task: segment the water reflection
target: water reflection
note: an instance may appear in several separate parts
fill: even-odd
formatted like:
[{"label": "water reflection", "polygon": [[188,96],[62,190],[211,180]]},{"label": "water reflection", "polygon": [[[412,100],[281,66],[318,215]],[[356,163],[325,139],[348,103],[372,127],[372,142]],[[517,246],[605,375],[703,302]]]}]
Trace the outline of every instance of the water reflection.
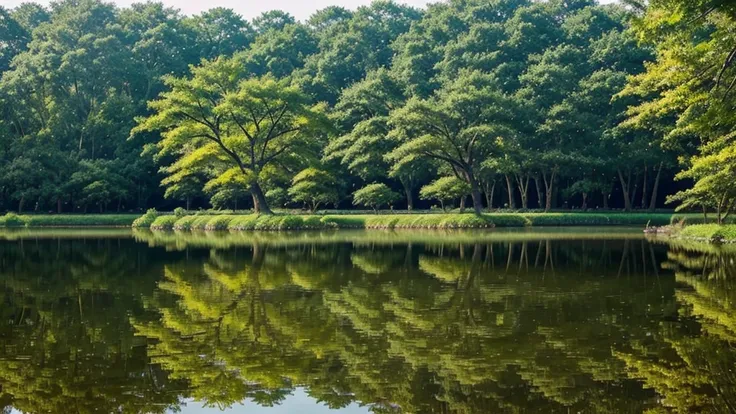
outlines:
[{"label": "water reflection", "polygon": [[333,410],[359,404],[367,411],[383,413],[578,412],[611,412],[673,411],[732,412],[736,406],[734,288],[736,255],[727,251],[652,244],[630,231],[605,235],[560,233],[453,233],[416,236],[375,233],[334,233],[297,236],[182,235],[142,233],[70,238],[16,235],[0,244],[0,283],[3,305],[0,309],[0,407],[13,407],[24,412],[167,412],[190,400],[217,410],[234,406],[277,406],[300,392]]}]

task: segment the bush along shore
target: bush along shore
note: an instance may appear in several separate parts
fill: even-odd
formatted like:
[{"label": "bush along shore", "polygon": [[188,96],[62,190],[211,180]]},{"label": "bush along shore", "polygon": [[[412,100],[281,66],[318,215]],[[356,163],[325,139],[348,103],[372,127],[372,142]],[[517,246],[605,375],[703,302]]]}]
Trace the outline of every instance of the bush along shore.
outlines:
[{"label": "bush along shore", "polygon": [[662,236],[674,239],[689,241],[721,244],[726,243],[731,244],[736,242],[736,224],[725,224],[721,225],[715,224],[697,224],[685,226],[681,224],[672,224],[672,225],[646,229],[645,232],[658,237]]},{"label": "bush along shore", "polygon": [[478,215],[472,214],[405,214],[305,215],[291,214],[257,215],[198,214],[192,215],[178,213],[174,214],[160,214],[152,210],[134,222],[132,227],[163,231],[177,230],[182,231],[198,230],[211,231],[266,231],[343,229],[478,229],[500,227],[565,226],[601,226],[624,225],[639,226],[652,225],[661,226],[670,224],[674,219],[672,214],[590,213],[490,213]]},{"label": "bush along shore", "polygon": [[328,229],[478,229],[498,227],[584,226],[647,226],[650,230],[670,228],[669,224],[685,221],[690,224],[701,224],[703,217],[695,214],[595,212],[562,212],[548,213],[526,212],[496,212],[479,215],[458,212],[444,213],[421,212],[413,213],[394,213],[388,212],[376,214],[357,213],[351,214],[344,211],[328,212],[321,214],[310,214],[286,213],[270,215],[259,215],[247,213],[230,214],[226,212],[210,211],[193,213],[178,209],[174,212],[160,212],[150,210],[142,216],[131,214],[65,214],[21,215],[10,213],[0,216],[0,228],[39,227],[133,227],[163,231],[176,230],[185,231],[189,230],[210,231],[220,230],[247,231],[315,230]]},{"label": "bush along shore", "polygon": [[139,215],[136,214],[60,214],[56,215],[52,214],[36,215],[20,215],[13,213],[8,213],[5,215],[0,215],[0,228],[35,227],[130,227]]}]

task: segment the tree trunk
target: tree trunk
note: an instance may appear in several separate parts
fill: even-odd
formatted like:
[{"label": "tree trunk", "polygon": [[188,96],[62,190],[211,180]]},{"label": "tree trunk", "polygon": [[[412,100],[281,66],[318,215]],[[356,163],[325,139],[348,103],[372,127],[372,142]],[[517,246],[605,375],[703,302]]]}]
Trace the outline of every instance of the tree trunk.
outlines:
[{"label": "tree trunk", "polygon": [[401,180],[401,182],[404,188],[407,203],[407,207],[408,211],[412,211],[414,207],[413,200],[412,188],[406,180]]},{"label": "tree trunk", "polygon": [[472,194],[471,192],[472,197],[473,205],[475,213],[479,215],[482,213],[483,206],[482,199],[482,195],[479,188],[478,187],[477,183],[471,186],[472,190]]},{"label": "tree trunk", "polygon": [[61,198],[57,198],[57,214],[61,214],[62,212],[62,205]]},{"label": "tree trunk", "polygon": [[514,192],[509,175],[505,175],[506,183],[507,183],[508,199],[508,208],[510,209],[514,209],[516,208],[514,196]]},{"label": "tree trunk", "polygon": [[519,188],[521,199],[522,209],[528,209],[528,190],[530,178],[529,174],[520,175],[516,174],[515,177]]},{"label": "tree trunk", "polygon": [[186,210],[189,211],[190,211],[191,198],[189,197],[187,197],[186,200]]},{"label": "tree trunk", "polygon": [[482,212],[483,205],[482,200],[482,195],[477,180],[476,180],[472,171],[466,171],[465,173],[467,182],[471,185],[471,193],[473,204],[475,214],[480,215]]},{"label": "tree trunk", "polygon": [[272,215],[273,213],[269,207],[262,190],[260,186],[257,182],[253,182],[250,187],[251,193],[253,199],[254,205],[254,210],[256,214]]},{"label": "tree trunk", "polygon": [[649,166],[645,165],[643,176],[642,190],[641,207],[643,209],[647,208],[648,190],[648,167]]},{"label": "tree trunk", "polygon": [[465,209],[466,196],[462,196],[460,199],[459,207],[461,213],[464,213]]},{"label": "tree trunk", "polygon": [[654,183],[652,189],[651,200],[649,206],[649,211],[653,213],[656,209],[656,206],[659,186],[661,174],[663,167],[663,162],[660,162],[659,166]]},{"label": "tree trunk", "polygon": [[486,183],[485,196],[486,194],[487,209],[490,211],[492,208],[492,204],[495,191],[496,183],[494,179],[489,191],[488,185]]},{"label": "tree trunk", "polygon": [[609,201],[610,193],[606,191],[604,191],[602,192],[603,196],[603,208],[604,210],[608,210],[609,208]]},{"label": "tree trunk", "polygon": [[583,192],[582,195],[583,201],[581,209],[584,211],[588,210],[587,209],[587,202],[588,194],[587,192]]},{"label": "tree trunk", "polygon": [[540,209],[544,204],[544,197],[542,185],[542,181],[539,176],[540,175],[535,175],[534,178],[535,186],[537,194],[538,200],[538,205]]},{"label": "tree trunk", "polygon": [[628,173],[629,178],[628,183],[622,172],[619,168],[618,173],[620,181],[622,188],[622,193],[624,198],[625,208],[626,213],[631,211],[630,188],[630,178],[631,172]]},{"label": "tree trunk", "polygon": [[24,206],[25,202],[25,198],[23,195],[19,201],[18,213],[21,214],[23,211]]},{"label": "tree trunk", "polygon": [[629,199],[631,203],[631,208],[633,209],[634,204],[636,201],[636,195],[638,191],[639,185],[639,175],[638,173],[634,175],[633,180],[630,174],[628,177],[629,185],[633,184],[633,189],[629,197]]},{"label": "tree trunk", "polygon": [[552,206],[553,191],[554,185],[554,181],[556,177],[556,167],[552,169],[548,179],[547,174],[543,173],[542,174],[545,186],[545,212],[549,212]]}]

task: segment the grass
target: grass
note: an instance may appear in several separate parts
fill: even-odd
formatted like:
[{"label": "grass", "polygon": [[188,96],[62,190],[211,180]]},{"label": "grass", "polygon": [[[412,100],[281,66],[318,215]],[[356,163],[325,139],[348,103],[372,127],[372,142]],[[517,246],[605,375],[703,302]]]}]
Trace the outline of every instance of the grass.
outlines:
[{"label": "grass", "polygon": [[736,242],[736,225],[730,224],[726,225],[708,224],[701,224],[697,225],[692,225],[684,227],[676,237],[687,239],[699,240],[713,242],[727,242],[731,243]]},{"label": "grass", "polygon": [[628,213],[490,213],[481,215],[452,213],[448,214],[345,214],[309,215],[287,214],[264,215],[248,214],[225,214],[211,215],[207,213],[200,213],[193,215],[160,215],[154,211],[150,211],[135,221],[134,227],[157,230],[204,231],[271,231],[345,229],[476,229],[510,227],[573,226],[606,226],[619,225],[644,226],[648,224],[654,226],[665,225],[674,220],[672,214],[664,213],[654,214]]},{"label": "grass", "polygon": [[53,215],[18,215],[14,213],[9,213],[4,216],[0,216],[0,227],[130,227],[138,215],[130,214],[117,214]]},{"label": "grass", "polygon": [[214,214],[208,210],[190,215],[163,213],[150,210],[140,218],[130,214],[70,214],[18,215],[11,213],[0,217],[0,227],[123,227],[152,228],[156,230],[233,230],[254,231],[317,230],[338,228],[359,229],[456,229],[506,227],[574,226],[646,225],[659,226],[684,220],[688,224],[702,223],[702,215],[697,214],[590,212],[553,212],[549,213],[531,212],[508,212],[488,213],[478,216],[472,214],[427,212],[408,214],[404,213],[398,214],[345,214],[344,210],[336,213],[310,215],[282,213],[271,216],[261,216],[246,212],[239,214],[221,212]]}]

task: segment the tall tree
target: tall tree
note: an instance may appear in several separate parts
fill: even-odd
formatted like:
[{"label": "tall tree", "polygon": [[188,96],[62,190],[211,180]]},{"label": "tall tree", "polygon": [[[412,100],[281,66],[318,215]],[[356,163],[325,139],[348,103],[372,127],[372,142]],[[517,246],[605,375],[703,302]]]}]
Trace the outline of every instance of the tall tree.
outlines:
[{"label": "tall tree", "polygon": [[450,167],[455,175],[470,185],[474,209],[479,215],[483,207],[478,174],[482,162],[489,157],[500,141],[511,139],[514,135],[514,102],[500,91],[493,78],[478,72],[466,72],[453,82],[445,86],[434,96],[428,99],[411,98],[405,106],[391,113],[390,124],[393,129],[392,134],[403,143],[391,153],[395,160],[400,160],[415,157],[426,157],[445,163]]},{"label": "tall tree", "polygon": [[249,186],[256,212],[267,214],[271,212],[261,187],[268,165],[286,165],[292,160],[306,157],[319,151],[322,139],[328,128],[328,123],[321,107],[312,107],[307,97],[295,87],[269,77],[248,79],[239,59],[220,58],[192,69],[192,76],[185,78],[167,77],[166,82],[171,90],[162,94],[159,99],[149,104],[154,114],[140,122],[133,133],[155,130],[163,131],[158,150],[178,156],[177,164],[205,168],[209,162],[224,162],[228,167],[227,171],[238,172]]}]

